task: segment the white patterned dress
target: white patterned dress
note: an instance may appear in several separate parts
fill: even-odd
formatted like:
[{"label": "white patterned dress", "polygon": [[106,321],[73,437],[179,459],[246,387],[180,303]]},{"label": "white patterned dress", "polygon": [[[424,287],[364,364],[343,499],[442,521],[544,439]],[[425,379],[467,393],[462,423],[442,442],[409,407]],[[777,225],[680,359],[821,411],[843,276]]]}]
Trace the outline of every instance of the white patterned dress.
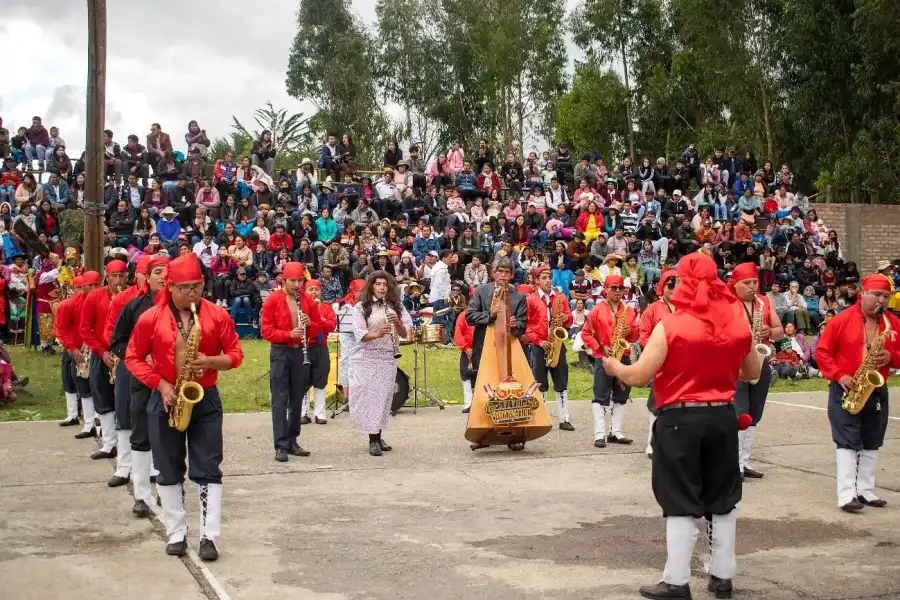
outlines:
[{"label": "white patterned dress", "polygon": [[[367,324],[364,317],[362,304],[357,304],[351,313],[354,332],[357,342],[351,352],[350,359],[352,366],[350,370],[350,415],[351,421],[359,432],[365,434],[378,434],[386,425],[390,415],[398,361],[394,358],[393,345],[390,335],[365,342],[361,341],[364,335],[372,331],[376,331],[388,322],[380,305],[374,304]],[[413,324],[406,309],[402,308],[401,320],[405,328],[409,329]]]}]

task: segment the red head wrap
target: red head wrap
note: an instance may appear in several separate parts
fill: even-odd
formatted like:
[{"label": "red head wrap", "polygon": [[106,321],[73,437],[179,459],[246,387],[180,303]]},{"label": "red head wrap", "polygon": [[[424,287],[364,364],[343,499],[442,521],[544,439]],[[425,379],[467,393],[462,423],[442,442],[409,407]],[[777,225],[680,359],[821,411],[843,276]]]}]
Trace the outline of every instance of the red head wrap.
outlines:
[{"label": "red head wrap", "polygon": [[83,286],[84,285],[82,276],[76,276],[74,279],[73,286],[74,288],[78,288]]},{"label": "red head wrap", "polygon": [[95,271],[85,271],[81,277],[82,281],[82,285],[100,285],[101,281],[101,278],[99,273]]},{"label": "red head wrap", "polygon": [[551,268],[547,265],[542,265],[534,270],[533,272],[533,276],[536,281],[540,275],[545,272],[551,273]]},{"label": "red head wrap", "polygon": [[732,306],[737,300],[733,292],[719,279],[715,261],[707,255],[700,253],[693,253],[683,258],[679,263],[677,269],[679,281],[671,300],[678,310],[685,312],[711,324],[714,336],[731,321],[733,314]]},{"label": "red head wrap", "polygon": [[[145,266],[146,270],[145,274],[149,275],[156,267],[167,265],[170,260],[166,257],[157,255],[150,257],[146,256],[141,259],[142,262],[146,258],[148,258]],[[139,294],[146,294],[150,292],[149,281],[145,279],[144,283],[139,290]],[[139,263],[138,269],[140,269],[140,265]]]},{"label": "red head wrap", "polygon": [[751,279],[758,279],[758,269],[756,263],[741,263],[733,269],[728,286],[733,290],[736,283],[740,281]]},{"label": "red head wrap", "polygon": [[289,262],[284,265],[283,272],[283,279],[305,279],[306,269],[304,264],[297,262]]},{"label": "red head wrap", "polygon": [[127,271],[127,267],[126,263],[120,260],[113,260],[106,264],[105,271],[107,275],[117,273],[124,273]]},{"label": "red head wrap", "polygon": [[355,306],[357,302],[357,295],[365,288],[365,281],[361,279],[355,279],[350,282],[348,293],[340,299],[340,302],[350,304],[351,306]]},{"label": "red head wrap", "polygon": [[623,278],[619,275],[612,274],[607,276],[604,283],[604,287],[617,286],[624,286],[624,282]]},{"label": "red head wrap", "polygon": [[663,294],[663,289],[666,283],[669,278],[677,276],[675,269],[669,268],[665,268],[662,272],[659,280],[656,287],[656,294],[658,298],[662,298]]},{"label": "red head wrap", "polygon": [[888,278],[880,273],[866,276],[862,280],[862,287],[863,291],[870,291],[877,290],[891,292],[891,284]]},{"label": "red head wrap", "polygon": [[321,288],[321,284],[318,280],[312,279],[307,281],[304,285],[304,290],[308,290],[314,288],[322,289]]},{"label": "red head wrap", "polygon": [[149,270],[148,266],[151,258],[151,255],[144,254],[138,262],[136,266],[136,274],[145,275],[149,274]]},{"label": "red head wrap", "polygon": [[180,284],[188,282],[202,282],[204,279],[202,271],[202,267],[198,257],[192,251],[169,262],[166,277],[166,284],[164,288],[156,297],[155,303],[164,305],[169,303],[171,296],[170,287],[174,284]]}]

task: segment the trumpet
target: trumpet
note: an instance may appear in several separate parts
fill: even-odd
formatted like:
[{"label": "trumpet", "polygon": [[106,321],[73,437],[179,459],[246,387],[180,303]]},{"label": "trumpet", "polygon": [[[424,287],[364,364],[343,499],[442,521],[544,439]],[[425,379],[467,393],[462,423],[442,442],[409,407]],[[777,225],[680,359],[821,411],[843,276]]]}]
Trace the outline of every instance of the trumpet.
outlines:
[{"label": "trumpet", "polygon": [[[310,364],[308,353],[308,339],[304,328],[304,334],[302,342],[303,358],[303,364],[305,365]],[[298,314],[298,319],[304,314],[300,308],[300,291],[298,286],[294,291],[294,299],[297,306]]]}]

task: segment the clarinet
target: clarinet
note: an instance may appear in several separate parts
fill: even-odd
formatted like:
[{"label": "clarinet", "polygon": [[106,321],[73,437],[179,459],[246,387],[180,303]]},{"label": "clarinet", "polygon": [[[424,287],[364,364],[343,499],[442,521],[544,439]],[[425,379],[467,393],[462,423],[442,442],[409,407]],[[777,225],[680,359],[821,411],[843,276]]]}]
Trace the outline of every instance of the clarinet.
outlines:
[{"label": "clarinet", "polygon": [[[310,364],[308,353],[308,337],[304,327],[304,333],[302,342],[303,358],[303,362],[302,364],[306,365]],[[300,308],[300,291],[298,286],[294,291],[294,298],[297,306],[298,314],[298,318],[304,314]]]},{"label": "clarinet", "polygon": [[[398,359],[402,357],[402,354],[399,345],[398,335],[394,326],[391,323],[391,339],[393,347],[394,358]],[[383,301],[382,305],[384,310],[384,319],[390,324],[388,320],[388,313],[387,302]]]}]

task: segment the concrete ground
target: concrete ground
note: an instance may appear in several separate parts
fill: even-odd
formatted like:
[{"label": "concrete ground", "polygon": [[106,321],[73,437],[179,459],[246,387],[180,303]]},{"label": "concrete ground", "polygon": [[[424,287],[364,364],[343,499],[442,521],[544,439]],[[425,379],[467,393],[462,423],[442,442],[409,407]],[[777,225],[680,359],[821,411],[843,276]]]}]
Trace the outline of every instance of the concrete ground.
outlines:
[{"label": "concrete ground", "polygon": [[[516,454],[497,448],[472,453],[463,439],[464,421],[457,408],[401,411],[384,436],[395,450],[380,458],[368,457],[366,440],[350,429],[346,413],[324,426],[305,426],[300,442],[313,456],[274,463],[268,414],[226,416],[225,506],[221,559],[201,570],[195,560],[167,558],[159,524],[131,517],[128,492],[106,487],[112,461],[90,461],[93,442],[73,440],[74,431],[48,423],[0,424],[0,597],[6,599],[103,597],[339,600],[348,599],[636,599],[638,586],[659,579],[665,559],[664,524],[650,489],[650,463],[643,454],[647,414],[641,401],[631,404],[626,430],[638,443],[594,450],[588,402],[572,403],[573,433],[556,430]],[[766,478],[745,484],[738,525],[737,598],[794,599],[845,599],[900,598],[900,419],[895,408],[879,464],[878,487],[890,506],[847,516],[835,507],[834,454],[822,394],[774,394],[766,408],[754,461]],[[187,503],[191,545],[196,546],[199,530],[195,489],[189,486]],[[695,560],[694,597],[707,598],[701,558]],[[701,532],[696,549],[698,555],[708,548]]]}]

